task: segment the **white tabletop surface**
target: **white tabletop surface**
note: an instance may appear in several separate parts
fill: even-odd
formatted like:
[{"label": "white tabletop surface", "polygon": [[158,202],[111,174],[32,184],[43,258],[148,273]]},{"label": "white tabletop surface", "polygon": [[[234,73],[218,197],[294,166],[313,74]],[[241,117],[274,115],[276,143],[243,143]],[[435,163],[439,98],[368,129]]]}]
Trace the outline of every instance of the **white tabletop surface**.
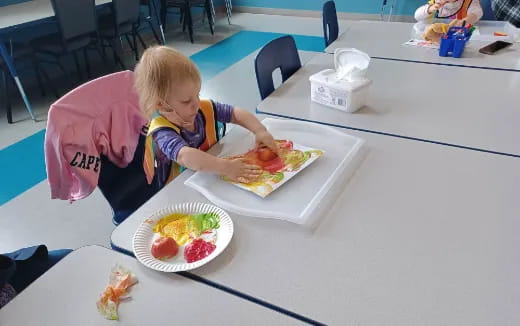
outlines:
[{"label": "white tabletop surface", "polygon": [[[133,258],[99,246],[90,246],[78,249],[70,254],[0,310],[0,325],[5,326],[44,325],[48,326],[73,325],[242,325],[287,325],[298,324],[297,320],[205,285],[174,274],[163,273],[151,270],[143,266]],[[140,281],[131,288],[132,299],[121,303],[119,307],[119,321],[106,320],[97,310],[96,302],[107,285],[111,267],[117,263],[131,269]]]},{"label": "white tabletop surface", "polygon": [[[55,15],[51,4],[50,0],[32,0],[26,2],[0,7],[0,30],[18,25],[51,17]],[[96,5],[99,5],[111,2],[111,0],[95,0]]]},{"label": "white tabletop surface", "polygon": [[[429,49],[412,46],[403,46],[404,43],[412,38],[413,23],[363,21],[351,24],[345,32],[340,35],[338,39],[326,48],[326,52],[333,53],[336,48],[345,48],[353,47],[365,52],[373,57],[378,57],[403,60],[408,60],[435,63],[449,64],[482,67],[520,70],[520,43],[514,43],[511,47],[502,50],[493,55],[487,55],[479,53],[478,50],[492,41],[475,41],[470,40],[466,47],[462,58],[440,57],[437,49]],[[485,26],[486,22],[478,23]]]},{"label": "white tabletop surface", "polygon": [[367,106],[352,114],[329,108],[311,101],[309,76],[324,69],[334,68],[333,56],[321,53],[314,57],[258,106],[258,112],[331,124],[339,126],[357,128],[446,143],[517,155],[520,155],[520,130],[517,123],[520,119],[520,73],[513,72],[444,66],[376,59],[372,59],[367,75],[373,82],[368,95]]},{"label": "white tabletop surface", "polygon": [[[231,214],[235,228],[234,236],[228,248],[212,262],[192,272],[207,279],[220,283],[325,323],[343,325],[520,325],[520,254],[518,186],[520,182],[519,160],[515,158],[361,132],[348,132],[367,140],[368,154],[327,216],[321,216],[321,223],[312,231],[291,223],[276,220],[253,218]],[[207,201],[201,195],[182,184],[192,172],[185,172],[156,195],[118,227],[111,236],[113,244],[130,251],[133,234],[142,220],[160,208],[178,202]],[[226,144],[240,141],[243,132],[236,128],[224,140]]]}]

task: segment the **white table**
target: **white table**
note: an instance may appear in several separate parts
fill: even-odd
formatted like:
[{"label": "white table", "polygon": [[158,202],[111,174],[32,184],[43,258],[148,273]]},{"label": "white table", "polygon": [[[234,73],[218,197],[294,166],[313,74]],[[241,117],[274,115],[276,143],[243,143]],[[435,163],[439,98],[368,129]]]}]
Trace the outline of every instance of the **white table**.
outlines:
[{"label": "white table", "polygon": [[[518,185],[520,181],[519,159],[361,132],[349,132],[367,140],[368,155],[328,214],[314,230],[307,230],[294,224],[277,220],[253,218],[231,214],[236,230],[228,248],[216,259],[193,273],[210,280],[233,288],[328,324],[341,325],[520,325],[520,254]],[[192,174],[188,170],[168,185],[118,227],[112,233],[112,244],[131,251],[133,234],[142,220],[160,208],[174,203],[198,201],[207,202],[200,194],[183,185],[184,180]],[[244,134],[238,127],[223,139],[224,147],[240,140]]]},{"label": "white table", "polygon": [[[332,54],[336,48],[353,47],[365,52],[373,57],[398,60],[404,60],[447,65],[479,67],[480,68],[506,69],[520,71],[520,43],[515,43],[510,47],[499,52],[494,55],[487,55],[479,53],[478,50],[491,42],[474,41],[470,41],[467,45],[462,58],[442,57],[438,56],[438,50],[401,45],[412,38],[413,23],[362,21],[353,24],[330,45],[325,51]],[[491,27],[486,28],[486,24],[491,24],[491,22],[479,22],[483,30],[492,29]],[[496,32],[501,29],[495,28]]]},{"label": "white table", "polygon": [[367,76],[373,81],[368,97],[367,106],[355,113],[350,114],[311,102],[309,76],[324,69],[333,68],[333,56],[321,53],[314,57],[258,106],[258,112],[271,115],[307,120],[344,127],[361,129],[485,150],[516,155],[520,155],[520,130],[517,123],[520,119],[520,74],[513,72],[452,67],[376,59],[372,59]]},{"label": "white table", "polygon": [[[242,325],[246,324],[265,325],[288,325],[297,324],[296,320],[284,315],[175,274],[162,273],[148,269],[133,258],[99,246],[90,246],[78,249],[70,254],[0,310],[0,322],[2,326],[45,325],[51,326],[70,325],[186,325]],[[131,269],[140,281],[131,288],[132,299],[119,305],[119,322],[107,320],[97,311],[96,302],[107,285],[111,267],[117,263]]]}]

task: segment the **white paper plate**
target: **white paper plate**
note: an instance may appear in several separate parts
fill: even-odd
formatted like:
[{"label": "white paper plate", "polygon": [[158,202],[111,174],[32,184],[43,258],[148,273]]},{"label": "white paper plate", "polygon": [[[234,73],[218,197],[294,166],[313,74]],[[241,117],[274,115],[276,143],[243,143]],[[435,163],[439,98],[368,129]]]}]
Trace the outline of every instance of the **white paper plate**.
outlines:
[{"label": "white paper plate", "polygon": [[[233,234],[233,223],[229,215],[223,210],[213,205],[201,203],[184,203],[167,207],[162,209],[143,221],[138,228],[133,239],[133,250],[136,257],[142,264],[152,269],[165,272],[177,272],[191,270],[199,267],[207,263],[216,257],[228,246]],[[189,214],[216,213],[220,219],[220,226],[216,231],[215,250],[208,256],[198,261],[191,263],[187,263],[184,258],[184,246],[179,246],[179,253],[174,257],[168,260],[160,260],[153,257],[151,253],[152,242],[160,236],[153,232],[153,228],[157,221],[161,218],[174,213]]]}]

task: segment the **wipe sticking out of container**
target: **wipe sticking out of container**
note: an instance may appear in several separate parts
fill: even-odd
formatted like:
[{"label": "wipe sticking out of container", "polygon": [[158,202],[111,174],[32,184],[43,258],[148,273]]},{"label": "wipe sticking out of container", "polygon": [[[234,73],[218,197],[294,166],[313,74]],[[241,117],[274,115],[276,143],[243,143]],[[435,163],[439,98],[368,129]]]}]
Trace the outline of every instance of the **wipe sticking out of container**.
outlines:
[{"label": "wipe sticking out of container", "polygon": [[344,48],[335,49],[334,57],[335,69],[327,69],[312,75],[309,78],[311,85],[311,100],[318,103],[337,109],[351,113],[356,111],[366,104],[367,91],[371,81],[365,77],[370,61],[370,57],[365,53],[356,49]]},{"label": "wipe sticking out of container", "polygon": [[[276,139],[289,139],[299,144],[323,150],[324,154],[311,165],[301,171],[297,177],[293,178],[267,197],[263,198],[225,181],[218,176],[210,173],[197,172],[187,179],[185,184],[198,191],[214,204],[230,212],[246,216],[255,217],[280,219],[308,226],[312,225],[329,210],[331,206],[336,200],[339,194],[345,190],[347,181],[359,164],[363,140],[333,128],[317,124],[291,120],[283,120],[268,118],[261,121]],[[221,157],[226,157],[239,155],[247,151],[255,146],[255,136],[241,128],[234,128],[231,132],[239,135],[229,135],[220,142],[219,152],[212,153]],[[231,141],[225,139],[240,139],[240,141]]]}]

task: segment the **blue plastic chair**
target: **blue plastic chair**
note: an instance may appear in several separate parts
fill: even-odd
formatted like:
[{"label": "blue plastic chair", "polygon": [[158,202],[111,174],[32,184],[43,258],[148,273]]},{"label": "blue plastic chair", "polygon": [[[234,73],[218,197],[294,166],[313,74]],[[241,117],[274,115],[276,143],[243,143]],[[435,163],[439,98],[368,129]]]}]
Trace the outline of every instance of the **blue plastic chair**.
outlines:
[{"label": "blue plastic chair", "polygon": [[480,4],[483,10],[483,17],[480,19],[485,20],[497,20],[492,9],[491,2],[491,0],[480,0]]},{"label": "blue plastic chair", "polygon": [[20,249],[10,253],[0,254],[0,290],[7,282],[19,293],[25,289],[30,284],[38,278],[72,251],[69,249],[64,249],[49,251],[45,245],[41,245]]},{"label": "blue plastic chair", "polygon": [[255,59],[255,71],[260,94],[262,101],[274,91],[274,84],[272,74],[275,69],[280,68],[282,77],[282,82],[284,82],[298,70],[301,68],[301,63],[294,39],[292,36],[287,35],[271,41],[262,48]]},{"label": "blue plastic chair", "polygon": [[328,46],[337,39],[339,30],[337,15],[334,1],[329,1],[323,4],[323,27],[325,44],[326,48]]}]

